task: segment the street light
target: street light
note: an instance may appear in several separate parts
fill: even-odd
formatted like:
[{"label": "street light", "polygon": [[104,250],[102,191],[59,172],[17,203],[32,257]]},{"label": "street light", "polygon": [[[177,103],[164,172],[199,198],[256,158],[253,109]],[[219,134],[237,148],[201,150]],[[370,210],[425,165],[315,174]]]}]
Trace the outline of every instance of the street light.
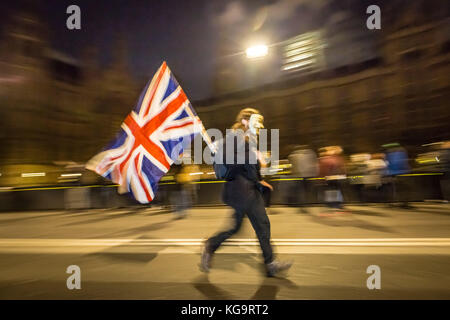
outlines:
[{"label": "street light", "polygon": [[268,47],[265,45],[255,45],[257,46],[250,47],[246,49],[246,54],[247,58],[257,58],[265,56],[268,54]]}]

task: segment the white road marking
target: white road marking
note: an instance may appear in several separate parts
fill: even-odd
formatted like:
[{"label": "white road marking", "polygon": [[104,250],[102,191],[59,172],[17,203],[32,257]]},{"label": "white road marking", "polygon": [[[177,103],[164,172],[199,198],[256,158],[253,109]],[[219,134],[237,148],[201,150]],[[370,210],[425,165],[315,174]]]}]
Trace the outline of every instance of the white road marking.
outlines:
[{"label": "white road marking", "polygon": [[[41,238],[37,239],[33,238],[4,238],[0,240],[0,247],[9,246],[29,246],[33,247],[44,246],[108,246],[121,245],[144,246],[161,245],[165,246],[169,245],[182,246],[194,246],[203,245],[204,239],[108,239],[67,239]],[[288,246],[450,246],[450,238],[364,238],[342,239],[272,239],[273,245]],[[223,244],[228,246],[245,245],[259,245],[258,239],[229,239]]]},{"label": "white road marking", "polygon": [[[6,252],[13,253],[17,252],[30,253],[91,253],[106,250],[114,252],[132,252],[136,253],[143,252],[174,253],[199,253],[205,239],[42,239],[5,239],[0,239],[0,252]],[[339,254],[382,254],[387,253],[410,254],[450,254],[450,238],[361,238],[359,239],[273,239],[272,243],[278,253],[316,253]],[[256,239],[230,239],[223,244],[222,252],[259,251],[259,243]]]}]

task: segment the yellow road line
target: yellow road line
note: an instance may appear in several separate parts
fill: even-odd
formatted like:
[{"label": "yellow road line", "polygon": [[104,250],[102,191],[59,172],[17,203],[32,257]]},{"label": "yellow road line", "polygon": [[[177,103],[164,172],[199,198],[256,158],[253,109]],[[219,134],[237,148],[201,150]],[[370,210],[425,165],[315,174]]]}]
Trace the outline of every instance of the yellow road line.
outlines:
[{"label": "yellow road line", "polygon": [[416,174],[402,174],[397,176],[427,176],[438,175],[442,175],[445,173],[420,173]]},{"label": "yellow road line", "polygon": [[[67,189],[86,188],[111,187],[116,187],[120,185],[114,184],[112,185],[100,185],[78,186],[73,186],[51,187],[23,188],[0,190],[0,192],[7,192],[28,191],[53,190]],[[270,179],[270,181],[290,181],[311,180],[323,180],[326,178],[320,177],[316,178],[280,178]],[[445,173],[419,173],[415,174],[403,174],[397,176],[431,176],[442,175]],[[224,183],[227,181],[221,180],[214,180],[212,181],[202,181],[192,182],[195,184],[201,184],[220,183]],[[160,185],[176,184],[176,182],[161,182]],[[355,178],[361,178],[365,176],[349,176],[348,178],[354,179]]]}]

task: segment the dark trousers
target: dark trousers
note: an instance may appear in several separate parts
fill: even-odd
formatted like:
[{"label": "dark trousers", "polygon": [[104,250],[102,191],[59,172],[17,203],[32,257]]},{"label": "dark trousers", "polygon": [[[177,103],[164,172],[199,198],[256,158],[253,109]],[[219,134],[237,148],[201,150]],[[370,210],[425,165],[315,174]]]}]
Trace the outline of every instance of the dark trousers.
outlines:
[{"label": "dark trousers", "polygon": [[304,177],[299,182],[299,193],[300,197],[301,205],[305,206],[309,204],[311,204],[310,197],[313,199],[317,199],[316,188],[315,182],[309,179],[312,179],[310,178]]},{"label": "dark trousers", "polygon": [[247,215],[250,221],[259,241],[265,263],[267,264],[273,261],[273,253],[270,241],[270,222],[265,210],[263,197],[255,187],[247,189],[246,193],[235,199],[234,203],[229,203],[233,208],[235,210],[233,216],[233,227],[228,230],[219,233],[209,239],[208,242],[213,252],[217,250],[223,242],[236,233],[240,228],[245,214]]},{"label": "dark trousers", "polygon": [[338,209],[342,209],[343,207],[343,198],[341,182],[340,180],[328,180],[327,183],[327,187],[324,192],[333,192],[332,197],[332,199],[325,199],[325,204],[331,208]]},{"label": "dark trousers", "polygon": [[300,177],[298,181],[292,181],[288,184],[289,188],[286,192],[288,196],[287,199],[288,203],[297,206],[306,206],[314,202],[317,198],[316,187],[313,181],[307,180],[311,178],[309,178]]},{"label": "dark trousers", "polygon": [[400,181],[399,180],[400,177],[395,176],[391,176],[391,200],[393,203],[398,202],[400,202],[402,207],[409,207],[408,200],[407,202],[408,191],[408,187],[404,182]]},{"label": "dark trousers", "polygon": [[440,182],[442,198],[444,200],[450,201],[450,171],[446,171],[442,177],[440,181]]},{"label": "dark trousers", "polygon": [[263,187],[262,190],[262,195],[265,207],[268,208],[271,206],[271,196],[272,192],[269,188],[265,187]]}]

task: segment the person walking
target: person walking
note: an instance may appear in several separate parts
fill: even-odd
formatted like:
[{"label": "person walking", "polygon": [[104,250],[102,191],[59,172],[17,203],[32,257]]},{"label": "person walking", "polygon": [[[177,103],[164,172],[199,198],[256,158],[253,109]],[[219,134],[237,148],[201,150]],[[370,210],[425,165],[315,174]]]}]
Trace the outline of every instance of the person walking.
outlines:
[{"label": "person walking", "polygon": [[445,141],[445,142],[441,144],[439,157],[441,165],[440,169],[441,168],[443,175],[440,180],[440,185],[441,189],[442,199],[448,203],[450,199],[450,141]]},{"label": "person walking", "polygon": [[172,195],[173,199],[172,200],[174,209],[175,217],[178,219],[185,218],[187,215],[187,210],[191,208],[196,198],[195,194],[197,185],[193,183],[195,183],[198,179],[196,174],[199,170],[197,165],[186,165],[182,164],[179,171],[175,176],[177,190],[174,191]]},{"label": "person walking", "polygon": [[390,178],[391,185],[392,191],[392,203],[400,202],[400,207],[406,209],[412,209],[408,202],[407,195],[408,197],[408,187],[406,183],[400,183],[399,175],[408,174],[410,171],[410,167],[408,161],[408,154],[405,148],[404,148],[397,143],[393,143],[384,146],[387,148],[386,153],[387,173]]},{"label": "person walking", "polygon": [[[267,276],[271,277],[282,271],[289,269],[293,263],[275,261],[270,239],[270,222],[266,212],[261,190],[264,186],[272,190],[272,186],[263,180],[260,173],[260,165],[253,142],[259,133],[259,129],[263,127],[263,117],[258,110],[251,108],[244,108],[238,115],[232,129],[232,133],[227,134],[223,144],[223,155],[228,154],[223,160],[229,159],[232,151],[233,163],[223,161],[227,167],[227,174],[223,194],[223,202],[234,209],[233,220],[233,226],[228,230],[220,232],[206,240],[201,257],[200,270],[204,272],[210,272],[212,256],[222,243],[233,235],[240,229],[244,216],[247,215],[256,234],[262,251]],[[234,148],[226,148],[232,144]],[[244,157],[246,161],[238,161]]]},{"label": "person walking", "polygon": [[289,161],[291,165],[291,172],[294,177],[299,179],[299,183],[294,185],[295,187],[292,191],[294,194],[295,203],[299,199],[302,206],[302,212],[307,212],[304,208],[308,203],[308,196],[313,186],[313,181],[307,180],[309,179],[317,177],[319,168],[317,156],[315,152],[307,146],[296,146],[295,150],[288,156]]},{"label": "person walking", "polygon": [[344,213],[343,208],[343,201],[342,184],[346,177],[344,160],[342,156],[342,148],[339,146],[331,146],[323,148],[325,150],[321,153],[320,162],[320,175],[325,178],[326,184],[324,195],[324,199],[325,203],[329,208],[334,210],[334,213]]}]

